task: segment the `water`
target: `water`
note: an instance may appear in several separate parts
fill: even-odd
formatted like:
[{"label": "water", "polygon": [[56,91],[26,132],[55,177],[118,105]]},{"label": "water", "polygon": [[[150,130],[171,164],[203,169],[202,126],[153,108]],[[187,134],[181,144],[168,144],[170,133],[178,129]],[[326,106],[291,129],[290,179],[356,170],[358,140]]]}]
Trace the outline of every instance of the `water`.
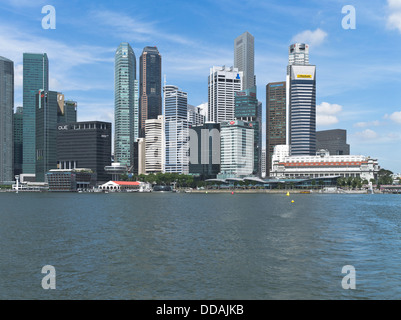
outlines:
[{"label": "water", "polygon": [[[238,194],[111,193],[107,194],[47,193],[0,193],[0,299],[232,299],[401,299],[401,217],[400,213],[401,197],[397,195],[324,195],[300,194],[296,195]],[[344,290],[340,282],[344,276],[341,272],[344,265],[353,265],[356,270],[356,290]],[[40,284],[44,275],[41,271],[46,264],[56,268],[56,290],[44,290]]]}]

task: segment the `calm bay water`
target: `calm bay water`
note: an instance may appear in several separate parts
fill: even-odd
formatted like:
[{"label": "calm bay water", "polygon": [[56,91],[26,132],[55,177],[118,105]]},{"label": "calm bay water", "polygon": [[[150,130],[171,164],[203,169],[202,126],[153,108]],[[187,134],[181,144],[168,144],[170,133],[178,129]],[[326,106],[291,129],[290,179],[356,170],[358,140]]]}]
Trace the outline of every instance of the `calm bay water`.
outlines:
[{"label": "calm bay water", "polygon": [[[106,194],[48,193],[0,193],[0,299],[251,299],[401,299],[401,197],[397,195],[299,195],[233,194],[112,193]],[[341,272],[344,265],[353,265],[356,270],[356,290],[344,290],[340,282],[344,276]],[[46,264],[56,268],[56,290],[44,290],[40,284],[44,275],[41,271]]]}]

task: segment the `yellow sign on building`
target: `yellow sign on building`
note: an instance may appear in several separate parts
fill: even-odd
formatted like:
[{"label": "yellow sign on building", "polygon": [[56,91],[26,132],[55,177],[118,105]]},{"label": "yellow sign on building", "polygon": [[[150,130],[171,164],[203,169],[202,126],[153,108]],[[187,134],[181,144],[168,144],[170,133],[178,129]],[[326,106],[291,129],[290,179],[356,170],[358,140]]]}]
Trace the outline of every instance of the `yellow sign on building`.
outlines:
[{"label": "yellow sign on building", "polygon": [[299,74],[298,73],[297,78],[312,78],[312,75]]}]

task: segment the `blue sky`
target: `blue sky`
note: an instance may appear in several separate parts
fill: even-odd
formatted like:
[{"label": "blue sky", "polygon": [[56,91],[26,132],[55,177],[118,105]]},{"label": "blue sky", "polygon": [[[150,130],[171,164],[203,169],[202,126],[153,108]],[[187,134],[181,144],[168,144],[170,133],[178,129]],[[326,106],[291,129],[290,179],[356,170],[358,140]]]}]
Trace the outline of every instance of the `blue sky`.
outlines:
[{"label": "blue sky", "polygon": [[[15,106],[22,105],[22,52],[46,52],[49,58],[50,70],[50,89],[64,93],[66,98],[78,101],[78,121],[97,120],[114,122],[114,53],[120,42],[129,41],[138,59],[145,45],[156,45],[162,55],[163,73],[167,78],[167,83],[176,85],[189,93],[189,104],[198,105],[207,102],[207,80],[210,66],[233,65],[233,44],[236,37],[248,30],[255,38],[255,68],[259,99],[265,107],[265,87],[268,82],[284,81],[288,59],[288,46],[295,41],[310,44],[310,63],[317,65],[317,130],[347,129],[352,154],[368,155],[379,160],[381,167],[401,173],[401,58],[401,0],[366,0],[351,1],[333,0],[319,1],[257,0],[181,1],[156,0],[150,1],[103,1],[1,0],[0,25],[0,55],[13,60],[15,64]],[[43,5],[53,5],[56,10],[56,30],[42,29]],[[356,29],[342,29],[342,20],[345,15],[341,11],[344,5],[353,5],[356,11]]]}]

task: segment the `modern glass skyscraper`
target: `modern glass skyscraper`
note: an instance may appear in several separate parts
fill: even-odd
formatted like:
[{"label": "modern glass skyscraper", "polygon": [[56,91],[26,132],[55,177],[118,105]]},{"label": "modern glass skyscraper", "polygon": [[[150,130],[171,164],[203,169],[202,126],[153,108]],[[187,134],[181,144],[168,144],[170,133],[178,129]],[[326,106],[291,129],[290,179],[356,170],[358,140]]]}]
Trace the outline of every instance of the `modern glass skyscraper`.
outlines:
[{"label": "modern glass skyscraper", "polygon": [[243,72],[233,67],[228,68],[224,67],[215,67],[210,68],[210,73],[208,79],[208,122],[220,123],[223,121],[228,121],[235,120],[235,93],[242,90]]},{"label": "modern glass skyscraper", "polygon": [[243,34],[237,37],[234,41],[234,68],[238,68],[238,70],[243,72],[243,89],[247,89],[257,85],[256,84],[254,69],[254,37],[248,32],[244,32]]},{"label": "modern glass skyscraper", "polygon": [[114,147],[114,157],[115,161],[127,166],[131,165],[132,148],[135,136],[134,132],[135,124],[135,114],[134,110],[135,104],[135,91],[136,69],[136,59],[134,51],[127,42],[122,42],[116,51],[115,58],[115,124]]},{"label": "modern glass skyscraper", "polygon": [[139,119],[140,117],[139,128],[140,137],[144,137],[145,131],[145,121],[149,119],[157,119],[159,115],[162,115],[162,93],[161,80],[162,71],[161,56],[156,46],[155,47],[148,46],[144,48],[139,60],[140,68],[139,73],[140,77],[139,82]]},{"label": "modern glass skyscraper", "polygon": [[274,151],[274,147],[277,145],[286,145],[286,120],[287,122],[286,113],[286,81],[281,82],[276,82],[267,84],[266,89],[266,175],[269,176],[272,164],[272,159]]},{"label": "modern glass skyscraper", "polygon": [[23,144],[23,107],[19,106],[14,114],[13,124],[14,138],[14,175],[20,175],[22,172],[22,164],[23,158],[22,160]]},{"label": "modern glass skyscraper", "polygon": [[36,113],[36,142],[35,147],[36,145],[35,173],[37,182],[45,182],[46,173],[51,169],[57,169],[57,123],[59,107],[58,106],[58,101],[61,95],[57,92],[40,90],[36,95],[37,100]]},{"label": "modern glass skyscraper", "polygon": [[24,112],[23,123],[23,173],[34,174],[36,166],[36,128],[35,124],[36,118],[36,94],[41,90],[49,91],[49,65],[48,58],[46,53],[41,54],[27,53],[23,53],[23,108]]},{"label": "modern glass skyscraper", "polygon": [[189,131],[188,112],[187,93],[182,91],[178,87],[171,85],[164,86],[165,126],[165,172],[188,174],[189,172]]},{"label": "modern glass skyscraper", "polygon": [[316,153],[316,67],[312,65],[290,65],[289,86],[290,84],[289,93],[290,116],[288,121],[290,133],[289,136],[290,155],[309,155],[314,156]]},{"label": "modern glass skyscraper", "polygon": [[14,62],[4,57],[0,57],[0,182],[10,181],[14,181],[13,170],[13,121],[14,99]]},{"label": "modern glass skyscraper", "polygon": [[257,99],[256,86],[235,93],[235,119],[247,122],[250,126],[254,128],[254,143],[253,147],[254,151],[254,155],[253,174],[258,175],[260,174],[261,141],[262,134],[261,129],[261,108],[259,103]]}]

